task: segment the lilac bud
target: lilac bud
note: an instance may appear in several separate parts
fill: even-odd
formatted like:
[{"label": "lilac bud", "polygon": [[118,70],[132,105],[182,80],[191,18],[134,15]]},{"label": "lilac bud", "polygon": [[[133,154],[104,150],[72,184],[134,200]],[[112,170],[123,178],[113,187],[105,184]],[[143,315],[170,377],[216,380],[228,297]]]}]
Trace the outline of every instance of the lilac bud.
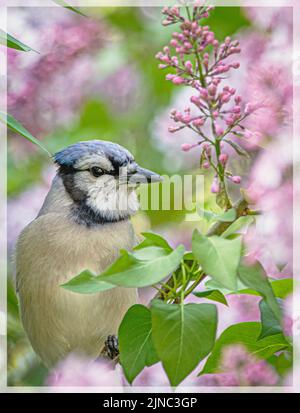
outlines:
[{"label": "lilac bud", "polygon": [[235,69],[238,69],[240,67],[240,63],[238,62],[234,62],[234,63],[229,66],[233,68]]},{"label": "lilac bud", "polygon": [[227,117],[225,121],[226,125],[231,126],[234,122],[234,118],[232,116],[228,116],[230,117]]},{"label": "lilac bud", "polygon": [[230,177],[231,181],[236,184],[239,184],[241,181],[241,177],[239,176],[234,176]]},{"label": "lilac bud", "polygon": [[205,142],[202,147],[204,148],[202,149],[206,152],[207,156],[210,156],[211,154],[211,146],[210,144]]},{"label": "lilac bud", "polygon": [[172,80],[173,84],[177,85],[181,85],[181,84],[185,83],[185,81],[182,77],[178,76],[174,76]]},{"label": "lilac bud", "polygon": [[200,118],[198,118],[193,121],[193,125],[196,127],[200,127],[203,126],[204,122],[205,124],[205,120],[204,119],[199,117]]},{"label": "lilac bud", "polygon": [[208,163],[207,161],[203,163],[202,166],[204,169],[209,169],[210,167],[209,161]]},{"label": "lilac bud", "polygon": [[191,116],[189,115],[184,116],[182,118],[182,122],[186,124],[187,124],[191,122]]},{"label": "lilac bud", "polygon": [[174,78],[175,77],[177,76],[173,74],[167,74],[166,76],[166,80],[171,80],[171,82]]},{"label": "lilac bud", "polygon": [[237,105],[235,106],[234,106],[232,110],[234,112],[232,113],[239,114],[241,111],[241,107]]},{"label": "lilac bud", "polygon": [[181,150],[185,152],[191,151],[190,150],[194,147],[198,145],[194,145],[187,143],[185,143],[181,145]]},{"label": "lilac bud", "polygon": [[193,47],[191,43],[189,42],[184,42],[184,47],[187,49],[191,49]]},{"label": "lilac bud", "polygon": [[220,189],[218,181],[219,180],[215,177],[212,183],[211,188],[211,192],[214,193],[218,193]]},{"label": "lilac bud", "polygon": [[193,69],[193,66],[191,62],[190,61],[186,61],[185,63],[185,67],[188,72],[191,73]]},{"label": "lilac bud", "polygon": [[191,96],[190,99],[190,101],[194,104],[198,106],[200,103],[199,97],[197,96]]},{"label": "lilac bud", "polygon": [[214,96],[216,94],[217,90],[216,86],[212,84],[208,87],[208,93],[212,96]]},{"label": "lilac bud", "polygon": [[246,115],[249,115],[250,114],[255,110],[254,105],[251,104],[251,103],[247,103],[249,104],[246,104],[245,109],[245,111],[244,111]]},{"label": "lilac bud", "polygon": [[171,60],[169,56],[165,55],[163,55],[160,60],[165,63],[167,64],[171,63]]},{"label": "lilac bud", "polygon": [[235,97],[235,103],[238,104],[242,102],[242,97],[238,95],[238,96]]},{"label": "lilac bud", "polygon": [[219,162],[221,163],[223,167],[225,166],[228,160],[228,155],[225,153],[221,154],[220,154],[219,158]]},{"label": "lilac bud", "polygon": [[174,133],[180,129],[181,128],[175,127],[170,126],[169,128],[168,126],[168,130],[170,133]]},{"label": "lilac bud", "polygon": [[223,135],[224,131],[222,127],[220,125],[216,124],[215,125],[215,131],[217,136],[219,136]]}]

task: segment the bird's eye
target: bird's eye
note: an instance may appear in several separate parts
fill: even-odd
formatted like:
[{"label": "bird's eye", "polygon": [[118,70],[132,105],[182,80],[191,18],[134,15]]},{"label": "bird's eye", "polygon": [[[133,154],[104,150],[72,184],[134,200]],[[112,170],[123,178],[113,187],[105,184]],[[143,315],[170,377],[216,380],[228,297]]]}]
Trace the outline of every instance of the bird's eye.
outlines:
[{"label": "bird's eye", "polygon": [[102,169],[100,167],[94,166],[96,167],[92,167],[90,170],[91,174],[95,177],[100,177],[103,173]]}]

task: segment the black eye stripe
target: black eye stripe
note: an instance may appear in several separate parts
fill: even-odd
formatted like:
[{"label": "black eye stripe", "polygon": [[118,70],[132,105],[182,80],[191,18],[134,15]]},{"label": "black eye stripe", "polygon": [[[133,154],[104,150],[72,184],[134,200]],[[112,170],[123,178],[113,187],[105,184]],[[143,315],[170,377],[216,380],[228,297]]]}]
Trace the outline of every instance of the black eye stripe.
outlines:
[{"label": "black eye stripe", "polygon": [[91,174],[95,177],[99,177],[105,173],[100,167],[95,166],[90,169]]},{"label": "black eye stripe", "polygon": [[119,176],[120,170],[120,168],[128,166],[128,162],[125,163],[121,165],[119,163],[115,163],[111,166],[113,166],[113,169],[108,171],[103,169],[102,168],[98,166],[94,166],[88,169],[82,169],[70,168],[70,173],[86,172],[86,171],[90,172],[93,176],[98,177],[105,175]]}]

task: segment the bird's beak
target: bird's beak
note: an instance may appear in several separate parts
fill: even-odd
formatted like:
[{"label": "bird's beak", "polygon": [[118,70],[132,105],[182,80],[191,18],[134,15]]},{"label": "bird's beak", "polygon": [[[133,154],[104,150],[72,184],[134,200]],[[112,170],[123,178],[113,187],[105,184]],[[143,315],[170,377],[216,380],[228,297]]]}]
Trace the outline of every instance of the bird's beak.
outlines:
[{"label": "bird's beak", "polygon": [[131,183],[135,184],[150,183],[160,182],[164,179],[160,175],[147,169],[137,166],[137,167],[134,173],[129,176],[128,177],[128,182]]}]

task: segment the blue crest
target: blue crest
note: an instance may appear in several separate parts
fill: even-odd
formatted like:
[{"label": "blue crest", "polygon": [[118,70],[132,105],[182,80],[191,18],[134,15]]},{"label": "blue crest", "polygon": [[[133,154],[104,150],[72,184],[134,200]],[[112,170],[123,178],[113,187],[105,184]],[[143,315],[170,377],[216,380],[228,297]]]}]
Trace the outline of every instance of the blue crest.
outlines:
[{"label": "blue crest", "polygon": [[56,153],[54,156],[54,161],[60,166],[72,167],[83,159],[87,159],[96,155],[104,156],[108,159],[114,164],[123,165],[133,160],[133,156],[128,150],[117,144],[108,141],[94,140],[89,141],[85,141],[76,143],[69,146]]}]

